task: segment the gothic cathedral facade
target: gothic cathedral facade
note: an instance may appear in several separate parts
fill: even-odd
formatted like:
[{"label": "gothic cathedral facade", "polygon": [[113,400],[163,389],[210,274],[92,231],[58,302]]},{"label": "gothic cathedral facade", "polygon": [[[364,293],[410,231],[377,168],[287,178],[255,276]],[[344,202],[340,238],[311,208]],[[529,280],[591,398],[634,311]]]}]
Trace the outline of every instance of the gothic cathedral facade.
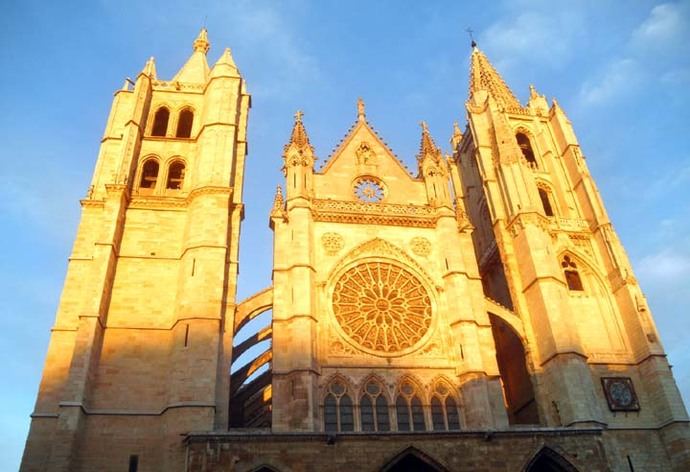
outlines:
[{"label": "gothic cathedral facade", "polygon": [[[235,300],[250,94],[228,48],[209,68],[207,32],[202,29],[189,60],[171,81],[158,79],[152,58],[135,80],[115,94],[69,264],[21,467],[22,471],[392,471],[567,471],[690,470],[690,423],[643,294],[607,213],[565,112],[533,89],[524,107],[476,45],[472,50],[466,130],[454,127],[451,155],[444,155],[423,124],[416,170],[407,169],[375,131],[360,100],[353,126],[319,170],[302,114],[297,112],[290,139],[283,150],[284,191],[278,187],[269,220],[274,236],[272,285],[245,300]],[[244,336],[236,336],[270,310],[270,323]]]}]

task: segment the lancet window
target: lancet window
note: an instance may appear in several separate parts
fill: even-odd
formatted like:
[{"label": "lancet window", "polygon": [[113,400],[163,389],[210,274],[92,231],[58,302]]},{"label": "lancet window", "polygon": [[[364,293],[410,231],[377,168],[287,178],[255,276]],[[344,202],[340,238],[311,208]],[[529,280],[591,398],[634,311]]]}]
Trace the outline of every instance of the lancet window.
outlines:
[{"label": "lancet window", "polygon": [[354,431],[354,422],[353,405],[351,397],[349,393],[347,384],[341,379],[335,379],[329,384],[324,401],[324,428],[326,432],[343,432]]},{"label": "lancet window", "polygon": [[177,128],[176,133],[176,137],[184,138],[188,138],[191,136],[194,114],[191,109],[186,108],[181,111],[178,118]]},{"label": "lancet window", "polygon": [[519,147],[525,159],[531,167],[535,168],[537,167],[537,163],[533,149],[530,141],[528,137],[525,133],[519,132],[516,135],[516,139]]},{"label": "lancet window", "polygon": [[460,423],[458,409],[458,405],[453,395],[450,387],[445,382],[440,382],[435,385],[431,401],[431,413],[433,428],[435,431],[450,430],[460,430]]},{"label": "lancet window", "polygon": [[168,170],[168,174],[166,186],[167,189],[181,189],[183,184],[185,173],[185,164],[179,161],[174,161],[176,162],[171,163]]},{"label": "lancet window", "polygon": [[561,265],[564,270],[565,279],[568,286],[569,290],[574,291],[584,291],[584,289],[580,275],[576,263],[567,255],[563,257]]},{"label": "lancet window", "polygon": [[160,107],[156,112],[154,116],[154,121],[151,133],[152,136],[158,136],[162,137],[166,136],[167,132],[168,125],[170,113],[166,107]]},{"label": "lancet window", "polygon": [[360,419],[362,431],[390,431],[390,422],[388,404],[388,400],[384,394],[382,384],[373,379],[366,382],[360,400]]},{"label": "lancet window", "polygon": [[398,429],[400,431],[422,431],[426,430],[423,407],[418,390],[414,384],[407,379],[401,383],[397,397],[395,406]]},{"label": "lancet window", "polygon": [[148,159],[144,164],[142,168],[141,178],[140,183],[140,188],[151,189],[155,189],[158,176],[159,168],[159,162],[155,159]]},{"label": "lancet window", "polygon": [[539,186],[538,190],[544,212],[546,216],[555,216],[551,202],[551,193],[545,188]]}]

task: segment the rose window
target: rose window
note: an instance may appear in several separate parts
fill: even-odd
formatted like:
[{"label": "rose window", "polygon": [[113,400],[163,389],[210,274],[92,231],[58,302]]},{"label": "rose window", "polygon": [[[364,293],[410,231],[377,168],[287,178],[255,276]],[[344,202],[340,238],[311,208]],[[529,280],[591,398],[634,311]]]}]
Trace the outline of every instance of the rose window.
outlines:
[{"label": "rose window", "polygon": [[371,177],[364,177],[359,179],[358,179],[354,186],[354,192],[357,198],[362,201],[368,203],[378,203],[384,198],[384,189],[382,185],[378,180]]},{"label": "rose window", "polygon": [[431,323],[431,304],[429,294],[418,278],[408,271],[390,263],[380,262],[368,262],[356,266],[345,272],[336,283],[333,296],[333,310],[338,323],[347,336],[364,348],[386,353],[395,353],[414,346],[427,332]]}]

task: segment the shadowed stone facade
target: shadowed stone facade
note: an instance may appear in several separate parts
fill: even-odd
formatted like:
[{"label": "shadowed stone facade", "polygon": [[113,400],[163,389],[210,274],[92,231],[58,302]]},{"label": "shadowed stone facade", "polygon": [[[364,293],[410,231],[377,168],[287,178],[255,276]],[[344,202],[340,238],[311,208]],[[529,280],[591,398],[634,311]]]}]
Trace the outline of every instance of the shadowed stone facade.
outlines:
[{"label": "shadowed stone facade", "polygon": [[[171,81],[158,80],[152,58],[131,87],[128,83],[116,93],[70,260],[23,460],[22,471],[123,470],[251,471],[674,470],[690,470],[690,424],[644,297],[589,171],[569,120],[555,100],[551,105],[532,87],[529,102],[523,107],[478,47],[472,50],[466,130],[454,127],[451,155],[444,155],[423,123],[416,170],[407,170],[375,130],[360,99],[354,125],[320,168],[300,111],[281,159],[286,183],[277,190],[269,224],[274,233],[273,285],[240,302],[236,293],[249,94],[229,50],[210,68],[205,57],[211,45],[202,29],[189,60]],[[270,325],[241,336],[251,321],[272,310]]]}]

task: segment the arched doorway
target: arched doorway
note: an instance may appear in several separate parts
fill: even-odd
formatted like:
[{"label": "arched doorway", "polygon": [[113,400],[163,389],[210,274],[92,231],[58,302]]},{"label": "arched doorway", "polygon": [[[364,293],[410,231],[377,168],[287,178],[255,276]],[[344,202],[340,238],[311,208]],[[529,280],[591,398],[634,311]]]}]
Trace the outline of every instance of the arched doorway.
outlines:
[{"label": "arched doorway", "polygon": [[544,447],[538,452],[530,462],[525,469],[525,472],[578,472],[576,468],[560,455],[550,448]]},{"label": "arched doorway", "polygon": [[539,424],[540,421],[533,386],[527,369],[525,352],[522,342],[511,326],[498,316],[489,313],[496,350],[496,355],[499,371],[501,375],[510,424]]},{"label": "arched doorway", "polygon": [[422,452],[412,447],[410,447],[397,455],[381,468],[379,472],[447,472],[447,469]]}]

